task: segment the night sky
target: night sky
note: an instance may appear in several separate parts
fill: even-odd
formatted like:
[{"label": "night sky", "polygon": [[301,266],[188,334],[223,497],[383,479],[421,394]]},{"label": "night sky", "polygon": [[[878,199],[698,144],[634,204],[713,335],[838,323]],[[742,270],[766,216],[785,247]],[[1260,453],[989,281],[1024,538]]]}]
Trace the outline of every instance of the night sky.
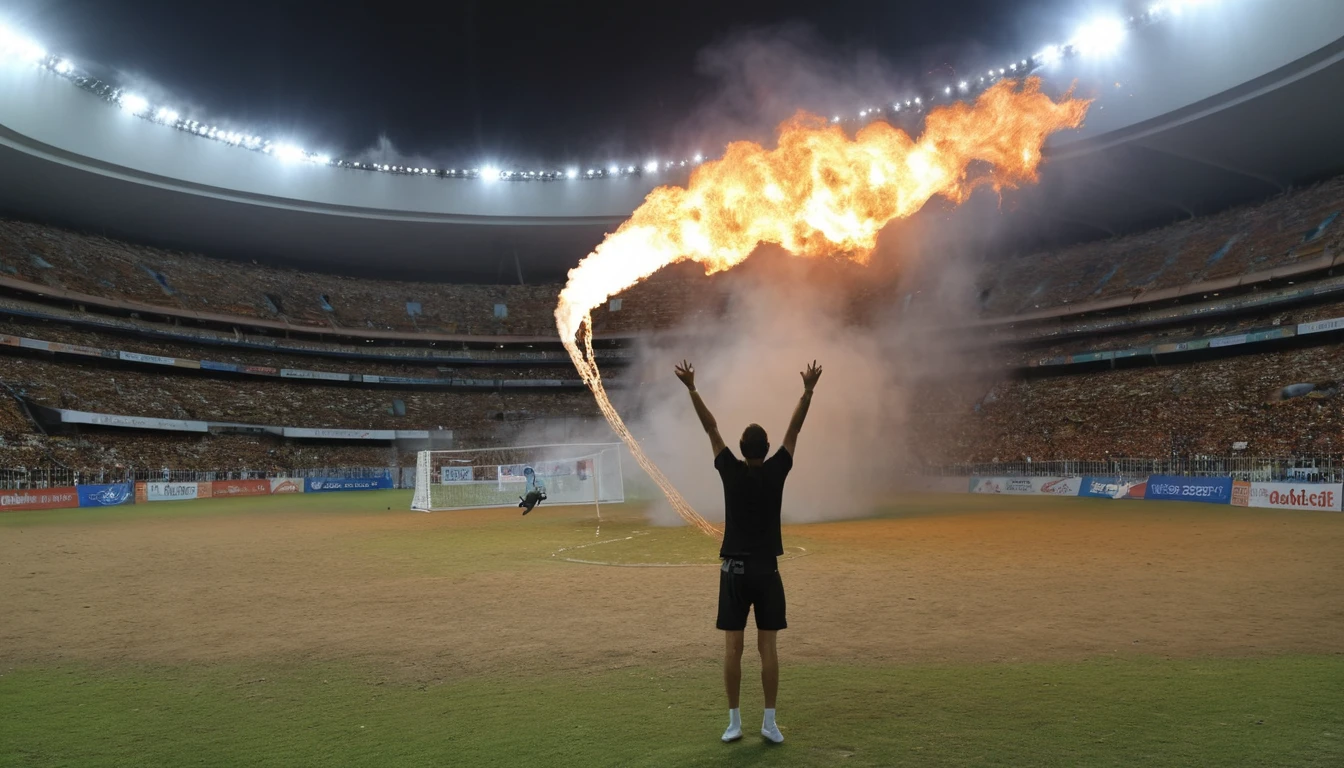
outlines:
[{"label": "night sky", "polygon": [[[1035,51],[1088,9],[1088,0],[890,2],[849,0],[643,3],[631,2],[515,3],[502,1],[441,3],[130,0],[15,0],[0,14],[57,52],[92,70],[142,76],[163,87],[186,117],[203,116],[225,128],[249,129],[348,159],[386,137],[401,151],[443,166],[517,162],[577,163],[689,153],[705,138],[735,138],[752,128],[753,117],[776,121],[785,105],[838,111],[858,96],[826,85],[828,79],[862,91],[885,90],[903,78],[944,77]],[[781,71],[782,84],[762,79],[760,58],[748,85],[723,77],[756,47],[784,40],[763,69]],[[812,69],[814,56],[826,74],[800,79],[792,64]]]}]

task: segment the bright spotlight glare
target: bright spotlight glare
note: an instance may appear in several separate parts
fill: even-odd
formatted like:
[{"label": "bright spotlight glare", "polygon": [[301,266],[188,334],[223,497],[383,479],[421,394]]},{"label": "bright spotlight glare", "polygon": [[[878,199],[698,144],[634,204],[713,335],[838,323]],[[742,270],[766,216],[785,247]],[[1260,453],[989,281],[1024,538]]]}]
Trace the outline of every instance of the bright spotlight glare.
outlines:
[{"label": "bright spotlight glare", "polygon": [[481,169],[480,177],[488,181],[493,181],[502,177],[502,174],[498,168],[487,165]]},{"label": "bright spotlight glare", "polygon": [[54,68],[57,73],[62,74],[69,74],[74,68],[72,64],[67,60],[61,59],[56,62]]},{"label": "bright spotlight glare", "polygon": [[176,111],[169,108],[165,107],[159,109],[156,113],[156,119],[162,122],[169,123],[174,123],[178,121],[179,115]]},{"label": "bright spotlight glare", "polygon": [[701,163],[703,160],[702,154],[698,153],[693,158],[695,163]]},{"label": "bright spotlight glare", "polygon": [[608,168],[608,173],[613,175],[619,173],[619,168],[614,165]]},{"label": "bright spotlight glare", "polygon": [[1089,55],[1107,55],[1115,52],[1123,42],[1128,32],[1123,21],[1115,17],[1103,17],[1092,21],[1080,29],[1070,43],[1080,52]]},{"label": "bright spotlight glare", "polygon": [[578,170],[574,168],[571,168],[566,171],[566,177],[569,179],[573,179],[577,178],[578,174]]},{"label": "bright spotlight glare", "polygon": [[46,57],[46,50],[34,41],[22,36],[7,27],[0,25],[0,58],[6,58],[11,57],[31,61],[38,61]]},{"label": "bright spotlight glare", "polygon": [[651,160],[644,165],[644,171],[648,173],[652,173],[658,171],[658,162],[655,160]]},{"label": "bright spotlight glare", "polygon": [[968,82],[962,80],[958,85],[958,89],[963,92],[967,91],[969,86]]},{"label": "bright spotlight glare", "polygon": [[1061,52],[1059,47],[1055,45],[1048,45],[1039,52],[1036,57],[1043,65],[1050,66],[1059,61],[1061,57]]},{"label": "bright spotlight glare", "polygon": [[311,158],[312,162],[322,165],[326,165],[330,164],[332,159],[330,156],[326,155],[319,154],[314,156]]},{"label": "bright spotlight glare", "polygon": [[291,162],[303,160],[305,156],[304,151],[299,147],[289,144],[278,144],[273,149],[273,154],[278,158],[286,162]]},{"label": "bright spotlight glare", "polygon": [[149,102],[144,98],[134,94],[122,94],[119,99],[119,103],[121,107],[132,114],[141,114],[149,108]]}]

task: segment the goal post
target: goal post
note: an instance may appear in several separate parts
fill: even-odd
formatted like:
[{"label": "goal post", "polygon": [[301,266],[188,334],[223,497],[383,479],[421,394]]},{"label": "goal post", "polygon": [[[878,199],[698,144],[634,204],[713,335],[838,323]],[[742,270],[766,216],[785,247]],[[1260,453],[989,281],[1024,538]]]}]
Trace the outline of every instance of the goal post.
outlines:
[{"label": "goal post", "polygon": [[602,503],[620,503],[625,500],[621,459],[622,446],[618,443],[538,445],[473,449],[420,451],[417,455],[415,486],[411,509],[425,512],[480,508],[515,507],[527,492],[528,468],[546,495],[545,505],[591,505],[599,508]]}]

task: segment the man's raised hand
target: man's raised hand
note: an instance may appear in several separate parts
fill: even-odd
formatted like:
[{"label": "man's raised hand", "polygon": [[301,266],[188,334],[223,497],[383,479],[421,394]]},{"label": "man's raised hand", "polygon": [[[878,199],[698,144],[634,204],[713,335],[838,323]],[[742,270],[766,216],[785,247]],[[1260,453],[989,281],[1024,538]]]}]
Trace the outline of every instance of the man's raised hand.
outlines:
[{"label": "man's raised hand", "polygon": [[805,372],[800,372],[804,385],[806,391],[811,392],[815,386],[822,374],[822,369],[815,360],[808,367]]},{"label": "man's raised hand", "polygon": [[688,362],[684,360],[680,365],[675,366],[675,371],[678,378],[690,390],[694,391],[695,387],[694,379],[695,373],[693,366]]}]

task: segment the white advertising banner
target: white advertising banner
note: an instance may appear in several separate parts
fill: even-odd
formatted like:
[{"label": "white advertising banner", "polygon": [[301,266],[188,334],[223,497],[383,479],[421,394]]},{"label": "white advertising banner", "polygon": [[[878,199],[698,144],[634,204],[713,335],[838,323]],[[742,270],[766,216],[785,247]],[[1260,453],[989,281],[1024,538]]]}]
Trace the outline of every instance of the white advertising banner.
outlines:
[{"label": "white advertising banner", "polygon": [[443,466],[441,469],[441,484],[465,484],[473,482],[473,469],[469,466]]},{"label": "white advertising banner", "polygon": [[1344,485],[1339,484],[1279,482],[1252,482],[1248,499],[1248,506],[1267,508],[1336,511],[1341,511]]},{"label": "white advertising banner", "polygon": [[304,484],[302,479],[286,478],[270,478],[270,493],[274,495],[283,494],[304,493]]},{"label": "white advertising banner", "polygon": [[62,423],[80,423],[131,428],[197,432],[208,432],[207,423],[202,421],[181,420],[94,413],[69,410],[60,410]]},{"label": "white advertising banner", "polygon": [[1235,335],[1215,338],[1210,340],[1209,345],[1212,348],[1218,348],[1244,344],[1247,343],[1247,334],[1239,334]]},{"label": "white advertising banner", "polygon": [[381,440],[393,440],[396,436],[395,430],[364,430],[340,429],[301,428],[285,427],[282,434],[286,437],[326,439]]},{"label": "white advertising banner", "polygon": [[169,357],[136,353],[125,351],[119,351],[117,355],[123,360],[142,363],[175,366],[177,363],[177,359],[173,357]]},{"label": "white advertising banner", "polygon": [[143,484],[145,489],[145,498],[149,501],[167,501],[196,499],[199,495],[200,483],[149,482]]},{"label": "white advertising banner", "polygon": [[1298,324],[1297,329],[1297,335],[1325,332],[1344,329],[1344,318],[1334,318],[1325,320]]},{"label": "white advertising banner", "polygon": [[970,481],[970,492],[975,493],[1015,495],[1038,495],[1077,496],[1081,485],[1081,478],[1077,477],[973,477]]},{"label": "white advertising banner", "polygon": [[313,379],[340,381],[350,381],[350,374],[346,373],[341,373],[295,369],[281,369],[280,376],[286,378]]}]

